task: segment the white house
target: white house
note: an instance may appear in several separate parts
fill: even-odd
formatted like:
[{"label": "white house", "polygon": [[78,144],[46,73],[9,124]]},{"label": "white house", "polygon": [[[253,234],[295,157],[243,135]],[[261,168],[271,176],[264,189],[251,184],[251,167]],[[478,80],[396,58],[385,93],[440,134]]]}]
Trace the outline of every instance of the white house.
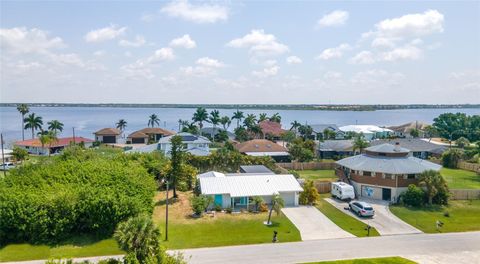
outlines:
[{"label": "white house", "polygon": [[128,151],[126,151],[130,153],[135,152],[151,152],[157,150],[163,153],[168,156],[170,153],[172,145],[171,140],[173,136],[180,136],[185,147],[185,151],[190,153],[196,156],[206,156],[210,154],[209,146],[212,142],[205,137],[191,134],[190,133],[182,132],[175,135],[172,135],[160,138],[158,142],[154,144],[148,145],[144,147],[136,148]]},{"label": "white house", "polygon": [[346,125],[348,126],[343,126],[339,128],[342,131],[346,133],[349,132],[354,132],[358,134],[363,134],[364,139],[369,141],[374,139],[381,138],[386,138],[392,135],[393,135],[393,131],[389,129],[373,125]]},{"label": "white house", "polygon": [[91,147],[94,141],[90,139],[82,137],[67,137],[63,138],[59,138],[51,143],[43,146],[41,142],[38,138],[15,142],[14,146],[25,149],[31,154],[40,155],[45,155],[54,153],[58,153],[66,147],[74,143],[77,144],[82,144],[86,147]]},{"label": "white house", "polygon": [[271,203],[272,196],[277,194],[281,196],[285,202],[285,206],[298,206],[299,193],[304,190],[293,175],[289,174],[275,175],[277,174],[225,174],[212,171],[196,176],[199,180],[200,184],[201,193],[210,196],[214,199],[214,204],[224,208],[240,209],[249,207],[249,205],[253,205],[253,198],[260,195],[267,204]]}]

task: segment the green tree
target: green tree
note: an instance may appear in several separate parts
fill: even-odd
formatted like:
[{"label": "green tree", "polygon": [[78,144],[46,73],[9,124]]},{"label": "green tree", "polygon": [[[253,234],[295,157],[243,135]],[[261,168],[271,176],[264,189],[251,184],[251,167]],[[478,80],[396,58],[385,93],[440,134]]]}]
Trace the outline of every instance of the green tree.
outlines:
[{"label": "green tree", "polygon": [[123,119],[120,119],[116,124],[116,128],[122,131],[122,134],[123,132],[127,126],[127,121]]},{"label": "green tree", "polygon": [[240,123],[244,117],[244,114],[241,110],[240,112],[237,108],[237,111],[234,112],[232,118],[230,119],[236,119],[237,126],[236,127],[238,128],[240,124]]},{"label": "green tree", "polygon": [[420,188],[413,184],[409,184],[407,191],[404,192],[401,196],[402,201],[407,205],[416,207],[421,206],[424,202],[425,192]]},{"label": "green tree", "polygon": [[303,187],[304,191],[300,193],[299,202],[300,204],[307,205],[312,205],[316,203],[320,197],[320,196],[317,189],[314,185],[314,181],[309,180],[305,182]]},{"label": "green tree", "polygon": [[420,176],[419,181],[419,185],[423,187],[425,187],[429,205],[432,205],[433,199],[439,192],[444,192],[448,193],[448,188],[447,184],[445,180],[438,171],[430,170],[428,170],[423,172]]},{"label": "green tree", "polygon": [[28,151],[26,149],[20,148],[15,146],[12,151],[12,155],[16,162],[22,162],[28,155]]},{"label": "green tree", "polygon": [[281,117],[279,113],[276,113],[272,115],[269,119],[270,121],[278,123],[281,123]]},{"label": "green tree", "polygon": [[284,201],[282,197],[278,194],[274,194],[272,197],[271,203],[271,207],[269,213],[268,219],[267,221],[267,225],[271,225],[271,219],[272,211],[275,211],[277,215],[279,215],[281,214],[281,210],[284,206]]},{"label": "green tree", "polygon": [[442,163],[444,167],[451,168],[458,168],[458,164],[461,160],[462,159],[464,154],[463,150],[455,148],[450,148],[449,150],[445,151],[442,155]]},{"label": "green tree", "polygon": [[410,135],[414,138],[418,138],[420,134],[420,131],[418,129],[414,128],[412,128],[409,133],[410,133]]},{"label": "green tree", "polygon": [[208,118],[208,122],[212,124],[213,126],[213,134],[212,138],[214,142],[215,141],[216,129],[217,125],[219,124],[221,120],[220,118],[220,114],[218,110],[213,110],[212,112],[211,110],[210,116]]},{"label": "green tree", "polygon": [[235,128],[234,132],[235,136],[235,139],[241,142],[243,142],[249,140],[249,135],[245,128],[240,126],[240,127]]},{"label": "green tree", "polygon": [[35,133],[36,130],[41,130],[42,128],[43,122],[42,117],[38,116],[35,115],[35,113],[31,113],[24,119],[24,123],[25,123],[24,129],[31,129],[32,137],[33,140]]},{"label": "green tree", "polygon": [[359,150],[359,154],[360,153],[364,150],[363,149],[367,148],[369,144],[368,143],[367,141],[363,139],[363,135],[360,135],[356,137],[353,143],[353,151]]},{"label": "green tree", "polygon": [[305,140],[302,138],[296,138],[291,142],[287,144],[288,151],[289,153],[292,157],[292,159],[301,162],[305,162],[313,160],[314,156],[314,151],[315,143],[311,140]]},{"label": "green tree", "polygon": [[202,107],[198,107],[200,108],[197,108],[195,113],[193,115],[192,120],[197,123],[199,123],[200,131],[203,127],[203,122],[207,121],[208,117],[208,113],[206,109]]},{"label": "green tree", "polygon": [[125,251],[127,255],[131,254],[137,260],[141,263],[148,263],[153,260],[151,263],[162,263],[161,259],[159,259],[161,250],[160,243],[160,238],[161,234],[159,229],[155,225],[149,215],[139,215],[141,216],[132,217],[123,222],[120,223],[114,233],[114,237],[121,249]]},{"label": "green tree", "polygon": [[468,118],[466,114],[462,113],[455,113],[457,114],[449,113],[444,113],[435,118],[433,125],[439,133],[441,137],[448,139],[450,142],[466,134],[466,130],[468,130]]},{"label": "green tree", "polygon": [[264,121],[268,119],[267,113],[260,113],[259,115],[258,122],[260,122]]},{"label": "green tree", "polygon": [[252,199],[253,202],[255,206],[255,212],[258,212],[258,209],[261,204],[264,203],[264,199],[262,197],[258,196],[254,196]]},{"label": "green tree", "polygon": [[227,131],[230,125],[231,125],[231,121],[229,117],[227,116],[223,116],[220,120],[220,124],[222,124],[223,130]]},{"label": "green tree", "polygon": [[457,146],[458,147],[464,149],[464,148],[469,146],[470,145],[470,141],[466,138],[465,137],[462,137],[458,138],[455,142],[455,143]]},{"label": "green tree", "polygon": [[22,140],[25,140],[24,134],[25,126],[25,116],[28,112],[29,114],[29,108],[27,104],[18,104],[17,107],[17,111],[21,114],[22,120]]},{"label": "green tree", "polygon": [[281,137],[282,141],[289,143],[291,143],[294,139],[295,141],[296,136],[295,132],[291,131],[286,131],[288,132],[282,133]]},{"label": "green tree", "polygon": [[248,114],[245,118],[243,122],[244,126],[248,129],[250,129],[256,125],[257,124],[257,120],[255,115],[253,114]]},{"label": "green tree", "polygon": [[331,140],[335,139],[336,135],[335,131],[333,131],[330,129],[326,128],[325,130],[324,128],[323,135],[323,139],[327,140]]},{"label": "green tree", "polygon": [[193,213],[198,216],[200,216],[205,212],[209,205],[213,202],[213,198],[210,196],[203,195],[199,195],[197,196],[192,196],[190,199],[190,201]]},{"label": "green tree", "polygon": [[156,114],[153,114],[149,116],[148,124],[149,128],[151,126],[152,128],[156,126],[155,125],[159,126],[160,122],[160,120]]},{"label": "green tree", "polygon": [[291,126],[290,130],[294,130],[296,135],[298,131],[298,129],[301,125],[300,123],[295,120],[295,122],[294,120],[291,124]]},{"label": "green tree", "polygon": [[171,157],[171,169],[169,173],[169,180],[172,185],[173,191],[173,197],[176,198],[178,197],[177,192],[176,193],[178,181],[181,176],[181,168],[184,161],[184,145],[181,136],[176,135],[172,137],[170,141],[171,145],[171,149],[170,153]]},{"label": "green tree", "polygon": [[190,133],[193,134],[199,134],[199,129],[198,127],[194,122],[190,123],[187,122],[185,126],[183,127],[181,131],[184,132]]},{"label": "green tree", "polygon": [[57,120],[52,120],[47,123],[48,125],[48,129],[52,131],[56,134],[63,131],[64,124]]},{"label": "green tree", "polygon": [[437,136],[438,132],[435,127],[434,127],[430,125],[429,125],[424,128],[425,136],[429,138],[429,141],[431,141],[431,138]]},{"label": "green tree", "polygon": [[301,125],[298,129],[298,131],[303,139],[310,139],[313,133],[313,130],[311,126],[307,125]]},{"label": "green tree", "polygon": [[42,131],[38,133],[38,137],[41,143],[42,147],[42,149],[45,148],[46,145],[50,146],[47,148],[48,156],[50,156],[50,151],[52,143],[58,141],[57,134],[53,131]]}]

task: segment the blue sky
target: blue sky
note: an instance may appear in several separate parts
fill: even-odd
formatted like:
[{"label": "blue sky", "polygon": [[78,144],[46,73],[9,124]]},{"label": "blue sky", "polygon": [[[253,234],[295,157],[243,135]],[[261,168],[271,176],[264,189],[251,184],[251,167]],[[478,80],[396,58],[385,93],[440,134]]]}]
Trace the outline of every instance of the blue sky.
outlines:
[{"label": "blue sky", "polygon": [[314,103],[480,103],[480,1],[453,2],[357,1],[353,2],[331,1],[322,2],[260,1],[210,1],[206,2],[180,1],[135,1],[75,2],[71,1],[27,2],[2,1],[0,26],[1,102],[108,102],[133,103]]}]

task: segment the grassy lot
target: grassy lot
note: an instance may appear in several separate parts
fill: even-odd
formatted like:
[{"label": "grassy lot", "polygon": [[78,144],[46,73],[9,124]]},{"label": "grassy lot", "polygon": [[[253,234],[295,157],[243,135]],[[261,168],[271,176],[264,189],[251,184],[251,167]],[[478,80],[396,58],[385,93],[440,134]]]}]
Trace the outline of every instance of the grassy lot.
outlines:
[{"label": "grassy lot", "polygon": [[332,181],[336,181],[339,179],[338,178],[335,174],[334,170],[299,170],[295,171],[301,176],[299,177],[303,178],[307,180],[315,180]]},{"label": "grassy lot", "polygon": [[311,264],[384,264],[382,263],[389,264],[408,264],[417,263],[415,262],[404,258],[398,257],[387,257],[383,258],[378,258],[358,259],[346,260],[328,261],[320,262],[308,263]]},{"label": "grassy lot", "polygon": [[[350,233],[358,237],[364,237],[368,235],[365,229],[366,225],[362,222],[346,214],[335,207],[323,199],[330,196],[330,194],[322,194],[320,199],[317,204],[316,207],[332,221],[341,228]],[[373,226],[370,230],[370,236],[379,236],[378,232]]]},{"label": "grassy lot", "polygon": [[[188,194],[184,193],[180,193],[180,199],[169,207],[169,240],[163,243],[170,249],[207,247],[262,243],[270,243],[275,229],[278,233],[279,242],[301,241],[300,234],[296,227],[283,215],[277,216],[273,213],[272,218],[273,225],[269,227],[265,226],[262,222],[267,220],[269,214],[265,213],[254,214],[248,213],[235,214],[217,213],[215,217],[205,216],[199,219],[194,219],[190,217],[191,211],[188,199]],[[165,233],[165,216],[164,193],[157,195],[157,205],[154,211],[154,220],[161,228],[163,236]]]},{"label": "grassy lot", "polygon": [[[399,206],[391,206],[390,209],[392,213],[411,225],[427,233],[437,233],[435,224],[438,219],[445,224],[441,229],[441,232],[454,232],[473,231],[480,230],[480,200],[474,200],[470,201],[464,200],[458,200],[456,201],[449,201],[450,205],[446,207],[437,206],[418,208]],[[449,212],[449,217],[444,216],[444,212]]]},{"label": "grassy lot", "polygon": [[46,245],[16,244],[8,245],[0,249],[0,262],[11,261],[33,260],[36,259],[63,258],[80,257],[123,254],[123,252],[119,249],[115,239],[109,239],[99,240],[89,237],[77,237],[75,238],[57,245],[52,246]]},{"label": "grassy lot", "polygon": [[477,175],[475,172],[458,169],[454,169],[442,168],[440,172],[447,182],[450,189],[480,189],[480,175]]}]

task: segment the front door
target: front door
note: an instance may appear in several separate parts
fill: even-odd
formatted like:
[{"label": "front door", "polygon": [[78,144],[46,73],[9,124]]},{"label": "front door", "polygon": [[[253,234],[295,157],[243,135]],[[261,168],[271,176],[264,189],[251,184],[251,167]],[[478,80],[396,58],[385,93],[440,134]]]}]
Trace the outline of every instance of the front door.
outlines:
[{"label": "front door", "polygon": [[215,195],[215,205],[223,206],[222,205],[222,195]]},{"label": "front door", "polygon": [[382,200],[390,201],[391,199],[391,189],[387,188],[382,188]]}]

